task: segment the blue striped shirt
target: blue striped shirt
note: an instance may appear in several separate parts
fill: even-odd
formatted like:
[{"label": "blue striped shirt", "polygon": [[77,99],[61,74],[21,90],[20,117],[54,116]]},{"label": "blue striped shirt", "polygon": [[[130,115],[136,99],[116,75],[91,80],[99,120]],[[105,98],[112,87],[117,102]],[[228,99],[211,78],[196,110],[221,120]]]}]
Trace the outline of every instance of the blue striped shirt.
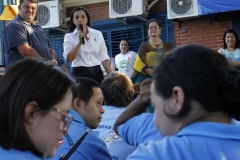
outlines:
[{"label": "blue striped shirt", "polygon": [[17,17],[8,23],[4,30],[4,40],[5,54],[5,58],[6,66],[7,68],[17,61],[23,58],[23,57],[17,49],[17,46],[25,44],[27,44],[31,47],[43,58],[47,60],[51,60],[52,59],[51,54],[49,48],[51,48],[50,43],[45,33],[41,27],[38,25],[33,24],[35,23],[29,24],[20,17],[20,15],[17,15]]}]

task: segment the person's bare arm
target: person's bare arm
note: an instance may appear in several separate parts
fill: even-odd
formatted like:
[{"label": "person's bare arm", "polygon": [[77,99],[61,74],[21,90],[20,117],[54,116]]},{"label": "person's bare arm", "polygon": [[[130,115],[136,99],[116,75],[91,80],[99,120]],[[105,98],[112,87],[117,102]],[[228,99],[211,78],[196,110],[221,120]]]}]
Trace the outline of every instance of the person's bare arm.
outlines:
[{"label": "person's bare arm", "polygon": [[[49,47],[52,57],[53,60],[54,58],[57,62],[58,56],[54,49],[50,48]],[[65,71],[67,75],[70,75],[70,73],[66,65],[65,64],[64,62],[61,66],[61,68]],[[53,63],[55,63],[54,61]]]},{"label": "person's bare arm", "polygon": [[233,68],[236,67],[240,67],[240,62],[238,61],[235,62],[229,61],[228,62],[231,68],[232,66]]},{"label": "person's bare arm", "polygon": [[70,63],[75,59],[79,52],[81,45],[80,41],[70,52],[69,51],[66,57],[66,60],[69,64]]},{"label": "person's bare arm", "polygon": [[218,53],[223,54],[223,53],[221,49],[222,48],[218,49]]},{"label": "person's bare arm", "polygon": [[105,59],[102,63],[108,75],[109,74],[112,72],[110,61],[108,58],[106,61]]},{"label": "person's bare arm", "polygon": [[133,117],[134,117],[140,114],[145,112],[146,110],[146,109],[150,103],[151,99],[151,95],[150,88],[152,81],[152,79],[146,79],[141,83],[140,88],[140,94],[125,110],[117,119],[114,125],[114,129],[117,134],[118,134],[118,127],[122,124],[123,124]]},{"label": "person's bare arm", "polygon": [[[25,44],[17,46],[17,49],[24,58],[32,57],[37,58],[44,60],[44,58],[39,55],[34,49],[27,44]],[[53,65],[58,65],[54,62],[56,61],[50,60],[48,61]]]},{"label": "person's bare arm", "polygon": [[62,68],[66,73],[66,74],[70,76],[70,73],[67,66],[63,63],[61,66]]},{"label": "person's bare arm", "polygon": [[145,71],[145,73],[151,76],[152,76],[153,72],[154,71],[150,68],[147,68]]},{"label": "person's bare arm", "polygon": [[49,48],[52,58],[52,60],[49,60],[50,63],[55,66],[58,66],[58,62],[57,59],[58,61],[58,56],[54,49],[50,48]]},{"label": "person's bare arm", "polygon": [[52,58],[53,59],[57,60],[58,59],[58,55],[57,54],[53,48],[49,48]]},{"label": "person's bare arm", "polygon": [[34,49],[27,44],[23,44],[18,46],[17,45],[17,49],[19,52],[24,58],[31,57],[43,59]]}]

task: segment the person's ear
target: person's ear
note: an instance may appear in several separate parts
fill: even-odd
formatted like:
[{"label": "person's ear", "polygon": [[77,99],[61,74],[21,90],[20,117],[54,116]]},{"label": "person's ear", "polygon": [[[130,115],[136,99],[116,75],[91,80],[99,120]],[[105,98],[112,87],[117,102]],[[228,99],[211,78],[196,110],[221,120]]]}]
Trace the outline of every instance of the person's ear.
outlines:
[{"label": "person's ear", "polygon": [[73,101],[72,106],[74,110],[78,112],[79,111],[81,106],[81,102],[80,98],[75,98]]},{"label": "person's ear", "polygon": [[169,103],[170,104],[165,107],[165,109],[166,113],[170,115],[177,115],[180,111],[182,108],[182,107],[184,100],[184,92],[181,87],[177,86],[175,86],[172,90],[172,94],[169,100],[168,99]]},{"label": "person's ear", "polygon": [[39,109],[38,104],[37,102],[33,101],[28,103],[27,103],[26,107],[25,105],[24,114],[25,122],[29,124],[31,124],[33,119],[33,116],[34,112],[35,112]]},{"label": "person's ear", "polygon": [[135,92],[133,88],[132,93],[132,95],[133,97]]},{"label": "person's ear", "polygon": [[84,101],[79,98],[75,98],[73,101],[73,102],[72,106],[75,111],[79,112],[79,111],[84,105]]}]

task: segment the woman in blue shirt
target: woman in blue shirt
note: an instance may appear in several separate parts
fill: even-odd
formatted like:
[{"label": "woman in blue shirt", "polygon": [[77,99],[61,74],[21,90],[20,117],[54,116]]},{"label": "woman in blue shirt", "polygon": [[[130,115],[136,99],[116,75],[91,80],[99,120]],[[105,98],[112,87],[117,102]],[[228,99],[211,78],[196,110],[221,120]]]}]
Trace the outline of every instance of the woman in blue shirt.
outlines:
[{"label": "woman in blue shirt", "polygon": [[240,123],[236,119],[240,120],[240,73],[236,70],[230,68],[224,56],[211,49],[195,45],[187,45],[172,50],[167,58],[155,68],[153,75],[153,81],[151,87],[151,102],[155,109],[155,115],[154,119],[155,125],[165,138],[149,142],[145,147],[142,143],[128,159],[147,160],[145,159],[153,160],[157,159],[188,160],[188,159],[201,160],[239,159],[240,155]]},{"label": "woman in blue shirt", "polygon": [[227,59],[232,67],[240,67],[240,45],[239,38],[237,32],[233,29],[229,29],[227,30],[226,30],[223,36],[223,42],[224,46],[218,50],[218,52],[224,55]]}]

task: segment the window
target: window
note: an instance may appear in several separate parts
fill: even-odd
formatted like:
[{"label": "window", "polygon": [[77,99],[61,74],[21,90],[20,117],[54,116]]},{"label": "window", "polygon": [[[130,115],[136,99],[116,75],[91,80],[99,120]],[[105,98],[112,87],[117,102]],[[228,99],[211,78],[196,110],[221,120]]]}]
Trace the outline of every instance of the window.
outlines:
[{"label": "window", "polygon": [[71,63],[67,63],[63,57],[63,51],[64,53],[63,47],[64,37],[65,33],[64,32],[52,29],[46,30],[47,32],[47,33],[51,46],[62,60],[64,60],[65,65],[68,67],[69,71],[71,71]]},{"label": "window", "polygon": [[129,50],[131,50],[137,52],[138,49],[140,45],[144,40],[141,38],[144,37],[143,32],[143,26],[142,24],[126,25],[119,24],[115,26],[109,26],[107,23],[106,25],[96,26],[93,25],[93,29],[94,28],[102,32],[105,40],[105,43],[109,45],[109,55],[110,57],[114,57],[118,54],[120,53],[119,44],[122,39],[127,39],[129,42]]},{"label": "window", "polygon": [[135,28],[127,29],[112,31],[111,30],[112,47],[113,52],[112,55],[114,57],[118,54],[120,53],[119,44],[122,39],[127,39],[129,42],[129,50],[132,51],[137,52],[140,45],[141,45],[142,41],[142,27],[137,27]]}]

